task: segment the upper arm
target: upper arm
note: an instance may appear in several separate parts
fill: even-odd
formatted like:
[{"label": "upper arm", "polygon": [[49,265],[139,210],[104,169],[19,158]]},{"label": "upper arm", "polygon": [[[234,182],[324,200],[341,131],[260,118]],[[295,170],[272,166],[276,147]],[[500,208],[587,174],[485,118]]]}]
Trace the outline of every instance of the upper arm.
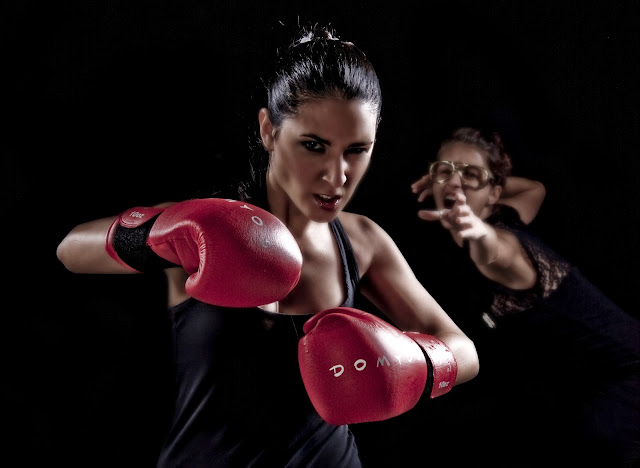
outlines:
[{"label": "upper arm", "polygon": [[500,199],[500,203],[513,207],[519,214],[523,222],[527,224],[531,223],[538,213],[546,195],[546,189],[542,182],[521,177],[511,176],[507,178],[505,186]]},{"label": "upper arm", "polygon": [[366,226],[358,242],[366,242],[367,260],[361,279],[361,291],[380,311],[386,315],[395,326],[404,331],[415,331],[432,335],[443,341],[454,353],[458,366],[457,383],[468,381],[477,375],[479,366],[477,353],[474,345],[418,280],[396,244],[385,231],[376,224],[365,218]]},{"label": "upper arm", "polygon": [[364,216],[361,221],[364,225],[359,243],[364,244],[368,252],[362,273],[361,292],[400,329],[435,334],[448,331],[461,332],[456,325],[419,281],[400,250],[392,239],[382,228]]}]

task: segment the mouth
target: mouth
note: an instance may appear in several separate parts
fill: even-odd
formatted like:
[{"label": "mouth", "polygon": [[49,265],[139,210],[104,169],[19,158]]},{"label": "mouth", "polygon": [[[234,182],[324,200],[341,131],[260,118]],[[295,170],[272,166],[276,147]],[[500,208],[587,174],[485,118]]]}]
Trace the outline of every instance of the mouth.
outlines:
[{"label": "mouth", "polygon": [[443,205],[444,203],[444,208],[449,209],[453,208],[453,207],[455,203],[456,199],[455,195],[451,194],[446,196],[445,195]]},{"label": "mouth", "polygon": [[320,194],[315,194],[314,197],[319,207],[325,210],[330,211],[334,211],[342,198],[339,196],[331,196]]}]

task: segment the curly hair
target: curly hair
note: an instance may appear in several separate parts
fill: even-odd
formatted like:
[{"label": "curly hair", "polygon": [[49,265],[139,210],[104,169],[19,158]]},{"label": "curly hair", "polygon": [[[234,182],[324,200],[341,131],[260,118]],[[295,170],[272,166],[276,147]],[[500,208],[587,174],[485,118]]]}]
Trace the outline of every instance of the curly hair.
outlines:
[{"label": "curly hair", "polygon": [[506,152],[500,135],[496,132],[486,133],[481,130],[471,127],[461,127],[456,129],[441,143],[439,152],[446,146],[452,143],[462,143],[474,146],[486,155],[489,169],[493,175],[492,184],[497,185],[504,186],[506,179],[511,173],[512,167],[511,158]]}]

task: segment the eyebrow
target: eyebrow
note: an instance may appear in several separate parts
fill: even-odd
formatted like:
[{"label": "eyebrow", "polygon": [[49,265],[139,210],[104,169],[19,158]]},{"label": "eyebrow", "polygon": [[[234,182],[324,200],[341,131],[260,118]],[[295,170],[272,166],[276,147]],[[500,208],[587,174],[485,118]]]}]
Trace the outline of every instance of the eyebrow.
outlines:
[{"label": "eyebrow", "polygon": [[[310,138],[314,139],[323,144],[329,146],[331,146],[331,142],[318,136],[314,134],[302,134],[301,136]],[[356,147],[367,146],[373,144],[373,140],[368,142],[356,142],[349,145],[348,146],[349,148]]]}]

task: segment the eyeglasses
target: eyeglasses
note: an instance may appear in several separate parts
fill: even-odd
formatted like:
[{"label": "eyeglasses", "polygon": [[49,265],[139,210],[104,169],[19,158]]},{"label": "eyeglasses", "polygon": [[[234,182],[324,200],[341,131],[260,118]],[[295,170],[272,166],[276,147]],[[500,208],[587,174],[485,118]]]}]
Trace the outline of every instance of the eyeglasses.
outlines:
[{"label": "eyeglasses", "polygon": [[456,171],[461,177],[462,186],[469,189],[478,190],[484,188],[487,184],[493,180],[486,168],[473,165],[448,161],[436,161],[431,164],[429,168],[429,172],[434,183],[442,184],[451,178]]}]

